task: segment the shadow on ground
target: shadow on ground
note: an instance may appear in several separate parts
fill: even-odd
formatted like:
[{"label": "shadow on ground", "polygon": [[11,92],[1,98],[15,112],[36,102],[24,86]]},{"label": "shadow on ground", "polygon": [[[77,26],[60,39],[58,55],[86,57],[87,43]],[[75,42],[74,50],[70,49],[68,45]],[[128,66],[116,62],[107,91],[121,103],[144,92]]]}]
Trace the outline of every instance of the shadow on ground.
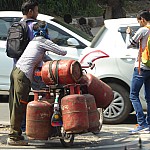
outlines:
[{"label": "shadow on ground", "polygon": [[134,114],[130,114],[128,118],[124,121],[120,124],[137,124],[136,117],[136,115]]}]

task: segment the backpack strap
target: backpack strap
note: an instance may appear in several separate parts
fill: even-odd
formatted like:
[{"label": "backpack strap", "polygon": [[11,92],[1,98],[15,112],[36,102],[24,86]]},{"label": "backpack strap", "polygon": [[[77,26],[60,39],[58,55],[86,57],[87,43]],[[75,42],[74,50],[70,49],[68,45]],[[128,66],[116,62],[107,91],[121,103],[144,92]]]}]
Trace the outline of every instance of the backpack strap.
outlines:
[{"label": "backpack strap", "polygon": [[142,48],[142,43],[140,39],[140,46],[138,58],[138,72],[140,76],[141,72],[140,65],[141,64],[141,60]]},{"label": "backpack strap", "polygon": [[[138,60],[138,72],[140,76],[141,72],[140,66],[142,53],[143,52],[142,47],[142,41],[140,39],[140,46]],[[150,31],[150,26],[144,26],[147,27]]]}]

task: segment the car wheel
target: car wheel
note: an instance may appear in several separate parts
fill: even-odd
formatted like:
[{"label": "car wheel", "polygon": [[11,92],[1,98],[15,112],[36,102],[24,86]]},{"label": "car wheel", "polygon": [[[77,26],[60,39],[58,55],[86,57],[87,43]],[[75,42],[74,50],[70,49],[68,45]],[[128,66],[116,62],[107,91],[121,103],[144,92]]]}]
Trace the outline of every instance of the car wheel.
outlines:
[{"label": "car wheel", "polygon": [[107,83],[112,89],[114,93],[114,99],[109,106],[105,109],[103,113],[104,115],[104,123],[111,124],[115,124],[123,122],[128,116],[132,109],[132,107],[129,97],[129,92],[122,86],[118,84],[114,83]]}]

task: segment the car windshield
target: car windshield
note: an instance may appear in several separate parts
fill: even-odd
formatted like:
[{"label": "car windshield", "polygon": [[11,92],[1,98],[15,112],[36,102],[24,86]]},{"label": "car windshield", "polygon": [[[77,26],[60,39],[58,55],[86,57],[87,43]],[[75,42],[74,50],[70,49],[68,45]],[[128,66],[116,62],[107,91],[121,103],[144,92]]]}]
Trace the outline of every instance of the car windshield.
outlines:
[{"label": "car windshield", "polygon": [[54,18],[54,19],[51,20],[67,28],[80,36],[87,40],[91,42],[93,38],[93,37],[90,36],[77,28],[72,25],[68,24],[65,23],[59,20]]},{"label": "car windshield", "polygon": [[[7,39],[7,35],[9,27],[15,22],[19,22],[17,21],[21,20],[21,17],[0,17],[0,30],[1,28],[0,33],[0,40],[5,40]],[[91,42],[93,38],[91,37],[87,34],[71,25],[65,23],[60,21],[57,19],[53,19],[51,20],[63,26],[72,31],[83,38],[86,39],[86,40]]]},{"label": "car windshield", "polygon": [[105,26],[102,26],[99,30],[95,37],[93,39],[91,43],[91,47],[90,45],[91,48],[95,48],[101,41],[104,35],[104,31],[105,33],[107,29]]}]

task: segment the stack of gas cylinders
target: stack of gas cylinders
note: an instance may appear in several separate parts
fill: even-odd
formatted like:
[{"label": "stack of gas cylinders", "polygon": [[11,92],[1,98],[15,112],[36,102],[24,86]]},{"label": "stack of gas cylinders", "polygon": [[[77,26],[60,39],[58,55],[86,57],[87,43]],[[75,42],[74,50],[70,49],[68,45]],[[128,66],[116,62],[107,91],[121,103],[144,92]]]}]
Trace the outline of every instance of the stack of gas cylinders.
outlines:
[{"label": "stack of gas cylinders", "polygon": [[[52,61],[49,61],[44,64],[41,69],[40,73],[39,73],[41,77],[43,82],[48,86],[48,90],[34,91],[34,101],[29,102],[27,106],[26,127],[26,133],[29,139],[46,140],[53,135],[53,126],[62,126],[66,133],[77,133],[94,132],[99,130],[100,123],[99,122],[100,116],[97,108],[105,108],[109,106],[113,99],[113,93],[111,88],[106,84],[91,74],[83,74],[81,65],[78,61],[72,60],[56,60]],[[65,88],[67,92],[60,96],[56,92],[58,87],[64,91],[65,91]],[[44,93],[44,97],[40,101],[39,95]],[[61,116],[62,121],[57,122],[56,120]],[[52,119],[53,117],[54,121],[53,123]],[[59,113],[56,111],[59,110]]]}]

